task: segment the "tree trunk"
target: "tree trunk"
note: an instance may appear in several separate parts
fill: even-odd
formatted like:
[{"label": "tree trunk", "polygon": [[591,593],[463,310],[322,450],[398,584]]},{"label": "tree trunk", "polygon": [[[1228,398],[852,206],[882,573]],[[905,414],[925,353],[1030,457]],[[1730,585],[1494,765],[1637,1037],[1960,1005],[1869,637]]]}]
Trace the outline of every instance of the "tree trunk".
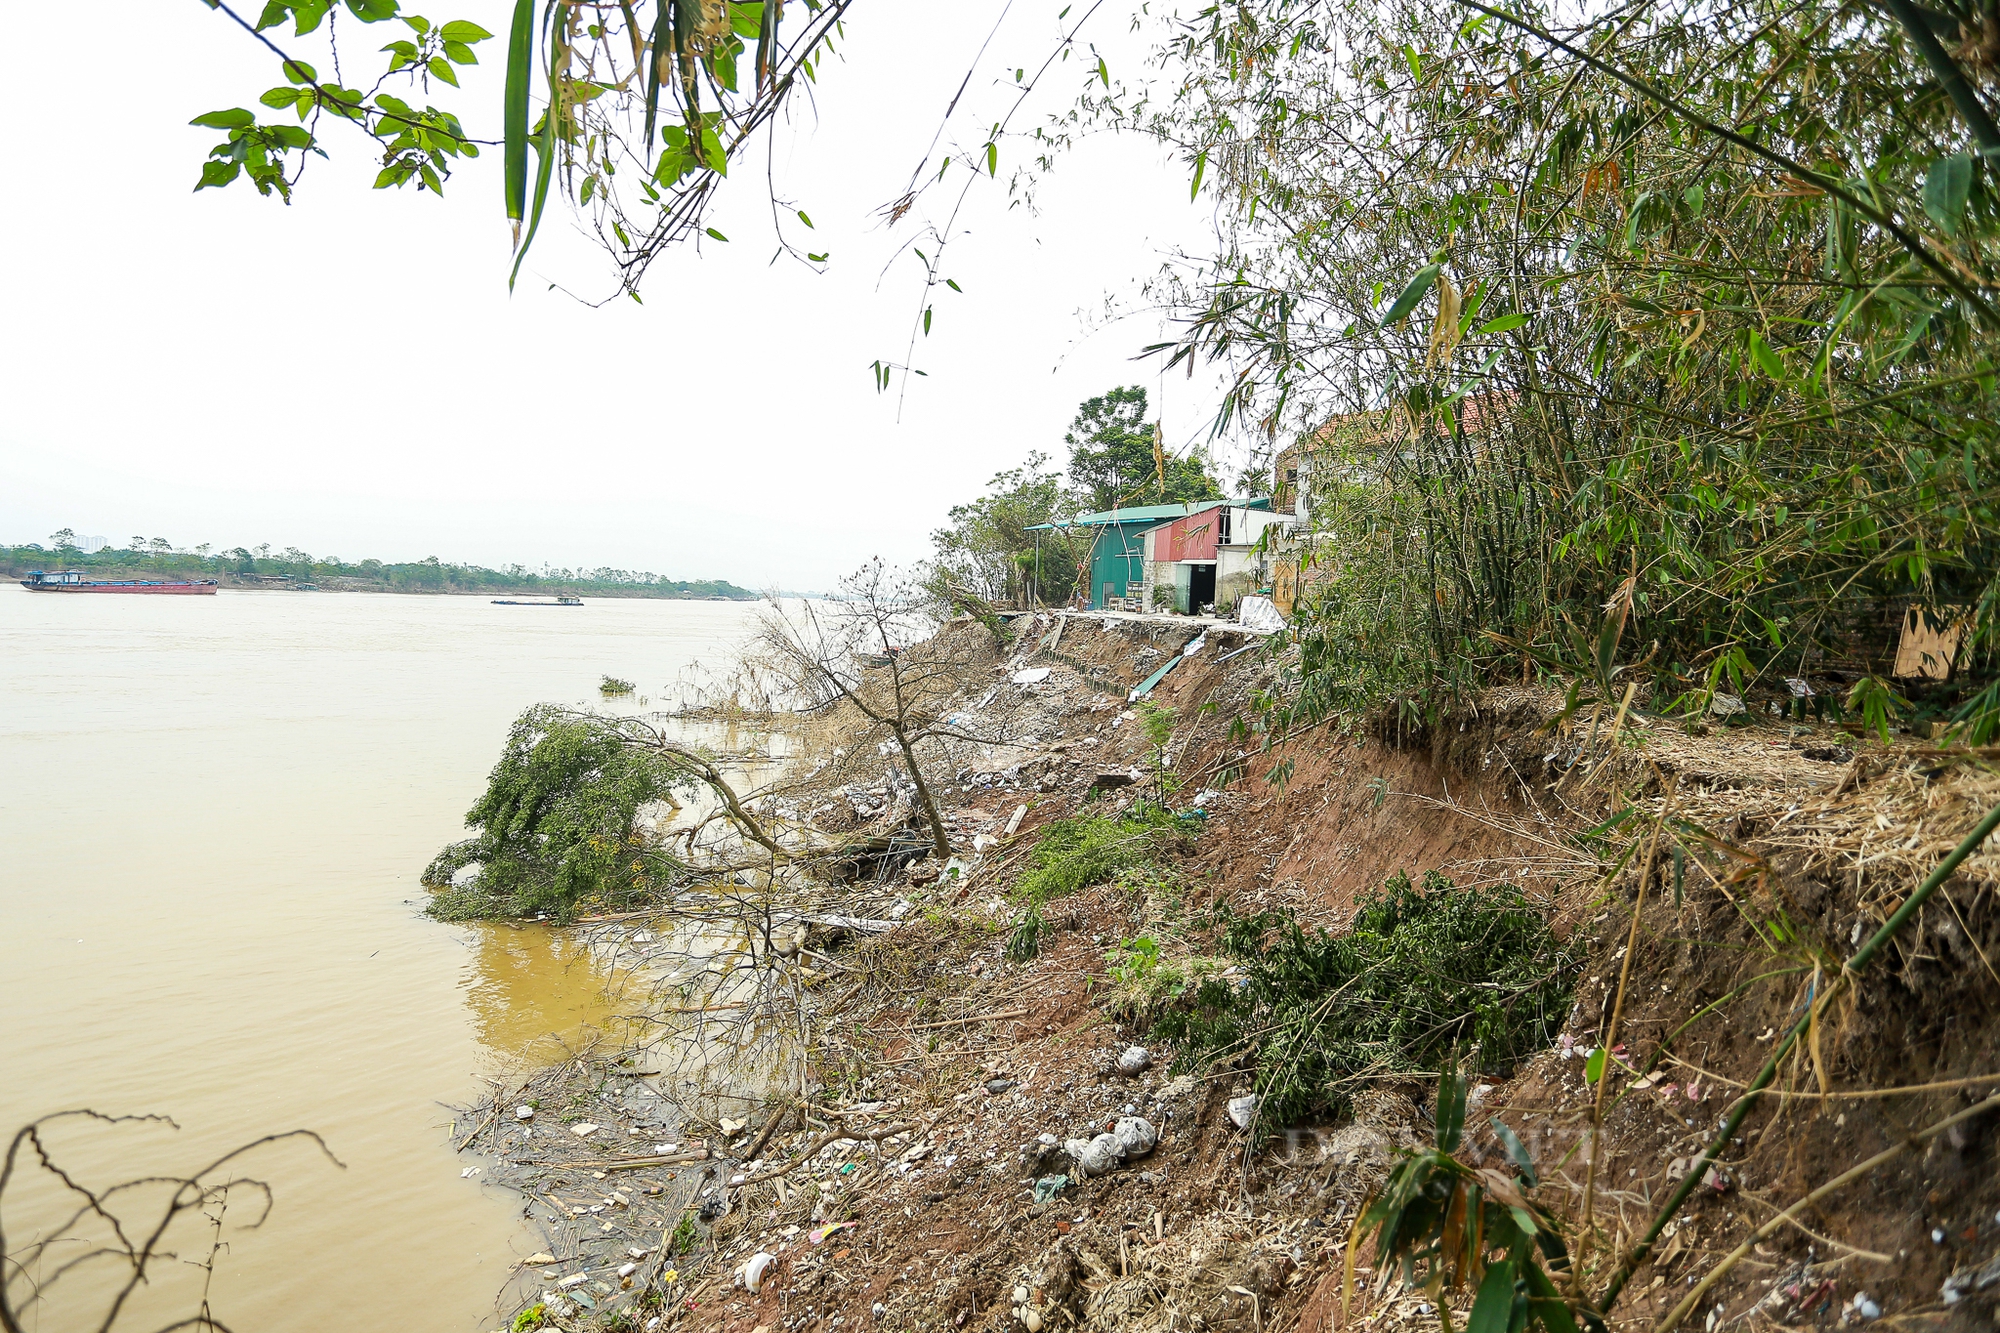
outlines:
[{"label": "tree trunk", "polygon": [[935,855],[941,860],[949,859],[951,852],[943,821],[929,784],[923,774],[905,730],[899,723],[892,730],[904,758],[926,819],[930,826]]}]

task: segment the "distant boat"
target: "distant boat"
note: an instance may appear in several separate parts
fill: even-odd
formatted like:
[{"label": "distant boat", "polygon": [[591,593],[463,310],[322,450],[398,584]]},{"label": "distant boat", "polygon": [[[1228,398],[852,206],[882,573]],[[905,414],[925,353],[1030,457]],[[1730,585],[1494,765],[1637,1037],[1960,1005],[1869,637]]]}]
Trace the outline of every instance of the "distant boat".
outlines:
[{"label": "distant boat", "polygon": [[219,585],[215,580],[174,581],[123,580],[89,580],[79,571],[72,570],[53,573],[36,570],[19,582],[26,590],[38,592],[148,594],[215,595]]},{"label": "distant boat", "polygon": [[563,606],[567,607],[582,606],[582,601],[578,596],[560,595],[552,600],[535,600],[493,599],[491,604],[504,606],[549,607]]}]

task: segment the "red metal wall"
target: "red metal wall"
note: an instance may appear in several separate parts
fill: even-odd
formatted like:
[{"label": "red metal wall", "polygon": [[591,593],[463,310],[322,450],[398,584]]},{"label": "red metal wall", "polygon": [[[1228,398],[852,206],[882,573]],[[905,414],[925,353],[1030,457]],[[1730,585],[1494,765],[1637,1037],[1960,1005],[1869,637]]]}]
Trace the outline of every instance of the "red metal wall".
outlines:
[{"label": "red metal wall", "polygon": [[1153,533],[1154,551],[1153,560],[1163,562],[1216,559],[1219,539],[1220,508],[1212,508],[1173,521]]}]

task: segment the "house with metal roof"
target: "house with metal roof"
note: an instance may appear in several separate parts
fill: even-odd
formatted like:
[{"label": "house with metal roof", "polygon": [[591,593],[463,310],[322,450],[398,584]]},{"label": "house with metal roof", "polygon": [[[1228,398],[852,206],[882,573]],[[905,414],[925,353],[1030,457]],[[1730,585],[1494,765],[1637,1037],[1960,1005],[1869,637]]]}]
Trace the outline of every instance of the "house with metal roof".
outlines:
[{"label": "house with metal roof", "polygon": [[[1036,527],[1048,529],[1094,528],[1095,534],[1087,561],[1089,605],[1092,609],[1106,609],[1128,598],[1140,599],[1147,582],[1145,533],[1150,529],[1216,508],[1226,506],[1269,508],[1269,499],[1235,502],[1221,499],[1201,502],[1129,507],[1083,514]],[[1145,609],[1142,602],[1132,609]]]},{"label": "house with metal roof", "polygon": [[1284,532],[1296,521],[1293,515],[1273,512],[1268,496],[1240,502],[1216,502],[1186,516],[1166,521],[1142,533],[1143,605],[1149,610],[1171,609],[1184,614],[1200,614],[1205,606],[1225,614],[1232,613],[1241,597],[1269,585],[1274,541],[1266,539],[1269,528]]}]

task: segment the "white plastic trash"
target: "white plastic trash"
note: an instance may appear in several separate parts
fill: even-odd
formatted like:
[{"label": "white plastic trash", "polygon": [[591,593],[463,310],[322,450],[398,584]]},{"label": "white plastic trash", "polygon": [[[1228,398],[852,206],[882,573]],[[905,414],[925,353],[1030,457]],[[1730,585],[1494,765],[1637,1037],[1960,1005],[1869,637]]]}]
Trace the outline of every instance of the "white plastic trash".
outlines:
[{"label": "white plastic trash", "polygon": [[1275,633],[1283,630],[1286,626],[1285,618],[1269,597],[1253,594],[1240,598],[1238,605],[1238,620],[1244,627],[1260,633]]}]

